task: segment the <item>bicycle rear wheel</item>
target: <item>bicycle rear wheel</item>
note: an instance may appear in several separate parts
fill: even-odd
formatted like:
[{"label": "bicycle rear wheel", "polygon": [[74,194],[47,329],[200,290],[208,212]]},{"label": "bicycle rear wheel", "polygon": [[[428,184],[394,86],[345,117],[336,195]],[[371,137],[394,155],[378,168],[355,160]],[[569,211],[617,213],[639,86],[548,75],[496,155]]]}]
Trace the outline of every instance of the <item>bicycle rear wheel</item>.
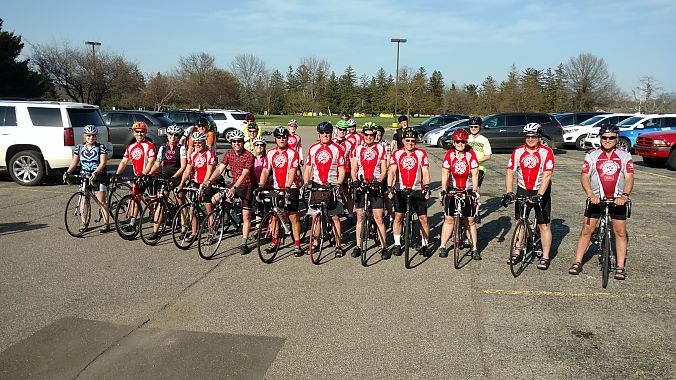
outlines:
[{"label": "bicycle rear wheel", "polygon": [[307,234],[310,229],[312,220],[311,216],[307,214],[308,208],[306,201],[302,198],[299,202],[299,208],[298,215],[300,227],[301,228],[300,239],[301,241],[305,240]]},{"label": "bicycle rear wheel", "polygon": [[77,192],[70,197],[66,205],[64,216],[64,222],[67,232],[74,237],[81,237],[84,233],[89,225],[91,218],[91,200],[87,195]]},{"label": "bicycle rear wheel", "polygon": [[[114,210],[116,210],[117,205],[122,198],[126,195],[131,194],[131,187],[125,183],[121,183],[109,188],[107,198],[107,202],[110,213],[114,214]],[[115,216],[113,215],[113,219]]]},{"label": "bicycle rear wheel", "polygon": [[280,238],[282,227],[278,220],[277,215],[273,212],[268,212],[263,218],[260,223],[257,235],[257,248],[260,260],[267,264],[271,264],[274,260],[279,250],[281,243]]},{"label": "bicycle rear wheel", "polygon": [[[512,274],[515,278],[521,274],[529,262],[529,258],[526,256],[530,255],[529,250],[532,252],[532,247],[529,247],[530,233],[528,227],[521,221],[517,221],[514,230],[510,247],[509,260],[510,269]],[[518,258],[513,260],[512,256],[518,251]]]},{"label": "bicycle rear wheel", "polygon": [[194,221],[199,228],[205,212],[201,210],[196,203],[187,203],[180,207],[175,214],[172,224],[172,238],[176,246],[180,249],[185,250],[189,249],[197,237],[197,233],[195,234],[192,233],[192,225]]},{"label": "bicycle rear wheel", "polygon": [[222,241],[224,232],[225,210],[212,210],[204,219],[199,230],[198,237],[198,254],[204,259],[211,259],[216,253]]},{"label": "bicycle rear wheel", "polygon": [[120,199],[113,214],[114,215],[115,225],[117,231],[120,237],[126,240],[131,240],[135,238],[139,230],[138,223],[142,209],[139,201],[135,199],[133,194],[128,194]]},{"label": "bicycle rear wheel", "polygon": [[[407,211],[405,215],[404,222],[404,234],[405,256],[404,258],[405,262],[405,268],[410,269],[411,267],[410,247],[412,238],[411,237],[412,229],[411,231],[412,216],[410,212],[411,211]],[[408,208],[410,209],[410,204]]]},{"label": "bicycle rear wheel", "polygon": [[148,245],[156,245],[164,233],[165,226],[164,219],[166,216],[166,205],[160,198],[150,202],[144,207],[140,224],[140,235],[143,242]]},{"label": "bicycle rear wheel", "polygon": [[601,255],[602,277],[602,287],[605,288],[607,287],[610,272],[611,262],[611,257],[610,230],[607,225],[601,238]]},{"label": "bicycle rear wheel", "polygon": [[321,263],[322,251],[324,247],[324,241],[326,232],[324,230],[324,226],[328,223],[324,220],[326,215],[322,212],[319,212],[312,220],[312,226],[310,230],[310,244],[309,253],[311,260],[313,264],[318,265]]}]

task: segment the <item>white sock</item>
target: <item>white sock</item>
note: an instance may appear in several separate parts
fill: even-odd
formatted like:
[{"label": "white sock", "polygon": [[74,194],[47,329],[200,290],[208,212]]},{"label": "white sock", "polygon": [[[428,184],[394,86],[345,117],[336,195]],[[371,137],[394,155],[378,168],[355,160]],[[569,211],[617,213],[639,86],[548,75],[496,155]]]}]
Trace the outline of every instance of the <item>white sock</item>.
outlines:
[{"label": "white sock", "polygon": [[401,245],[401,235],[394,235],[394,239],[395,245]]},{"label": "white sock", "polygon": [[420,239],[422,240],[422,246],[427,246],[428,244],[428,240],[424,238]]}]

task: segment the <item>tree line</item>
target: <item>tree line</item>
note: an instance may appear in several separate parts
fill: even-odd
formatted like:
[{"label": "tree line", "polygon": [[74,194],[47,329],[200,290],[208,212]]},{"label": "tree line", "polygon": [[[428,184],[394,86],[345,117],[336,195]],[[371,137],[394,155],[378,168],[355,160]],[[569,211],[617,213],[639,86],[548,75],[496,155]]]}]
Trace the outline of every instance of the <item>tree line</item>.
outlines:
[{"label": "tree line", "polygon": [[241,108],[255,113],[294,114],[305,112],[332,114],[345,112],[369,114],[394,113],[396,103],[397,113],[418,114],[459,113],[484,115],[497,112],[518,111],[560,112],[567,111],[609,111],[676,112],[676,94],[664,92],[656,78],[643,76],[629,94],[619,89],[603,58],[585,52],[552,68],[518,68],[512,65],[504,81],[498,81],[490,74],[479,84],[447,82],[442,73],[435,69],[430,75],[425,68],[401,67],[397,78],[383,68],[372,74],[358,74],[350,65],[338,74],[326,60],[315,57],[302,57],[296,66],[288,66],[285,72],[267,68],[263,60],[252,54],[242,54],[233,58],[227,68],[217,67],[214,56],[203,52],[180,57],[174,69],[164,73],[143,74],[136,63],[118,54],[102,49],[76,48],[66,44],[33,44],[28,60],[18,60],[23,47],[20,36],[4,31],[0,19],[0,97],[45,97],[96,104],[106,108],[142,108],[159,110],[173,108]]}]

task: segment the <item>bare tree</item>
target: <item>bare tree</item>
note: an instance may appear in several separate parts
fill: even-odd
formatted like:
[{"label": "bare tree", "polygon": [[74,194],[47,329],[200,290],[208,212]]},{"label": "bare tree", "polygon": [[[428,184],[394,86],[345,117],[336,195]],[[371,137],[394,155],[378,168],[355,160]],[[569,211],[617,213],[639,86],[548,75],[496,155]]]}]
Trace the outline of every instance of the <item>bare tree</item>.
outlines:
[{"label": "bare tree", "polygon": [[297,76],[300,81],[302,98],[305,105],[311,111],[318,111],[319,107],[317,100],[320,96],[321,90],[324,86],[324,83],[329,75],[330,65],[327,60],[321,60],[315,57],[304,57],[300,59],[300,63],[297,69]]},{"label": "bare tree", "polygon": [[652,113],[656,112],[660,105],[657,101],[660,95],[662,88],[657,80],[651,76],[644,76],[639,79],[639,85],[635,87],[631,90],[636,103],[635,108],[637,112]]},{"label": "bare tree", "polygon": [[178,72],[182,79],[188,79],[198,84],[202,84],[206,83],[208,75],[216,69],[214,57],[207,53],[202,52],[200,53],[194,53],[188,56],[180,58]]},{"label": "bare tree", "polygon": [[609,94],[617,93],[617,87],[613,76],[608,72],[607,65],[604,60],[589,53],[584,53],[575,57],[571,57],[564,67],[569,86],[573,94],[573,107],[578,110],[583,111],[592,110],[598,107],[603,107],[608,105],[612,100]]},{"label": "bare tree", "polygon": [[237,79],[239,83],[241,100],[245,108],[253,110],[260,110],[264,103],[266,89],[264,84],[268,82],[266,79],[269,75],[266,70],[264,61],[253,54],[240,54],[234,58],[230,65],[231,72]]}]

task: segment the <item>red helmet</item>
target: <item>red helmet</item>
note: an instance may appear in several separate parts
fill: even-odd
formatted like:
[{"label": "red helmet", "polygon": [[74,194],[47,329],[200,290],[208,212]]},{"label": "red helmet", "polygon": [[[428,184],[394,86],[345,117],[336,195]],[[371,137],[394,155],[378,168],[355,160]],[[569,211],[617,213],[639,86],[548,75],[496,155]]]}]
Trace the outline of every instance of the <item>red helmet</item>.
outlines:
[{"label": "red helmet", "polygon": [[255,117],[253,113],[247,113],[245,116],[245,120],[250,121],[256,120],[255,119]]},{"label": "red helmet", "polygon": [[469,137],[468,133],[466,130],[462,129],[457,129],[452,135],[452,140],[455,141],[467,141]]},{"label": "red helmet", "polygon": [[144,122],[140,121],[136,121],[132,126],[131,130],[134,131],[140,131],[147,132],[148,130],[147,126]]}]

